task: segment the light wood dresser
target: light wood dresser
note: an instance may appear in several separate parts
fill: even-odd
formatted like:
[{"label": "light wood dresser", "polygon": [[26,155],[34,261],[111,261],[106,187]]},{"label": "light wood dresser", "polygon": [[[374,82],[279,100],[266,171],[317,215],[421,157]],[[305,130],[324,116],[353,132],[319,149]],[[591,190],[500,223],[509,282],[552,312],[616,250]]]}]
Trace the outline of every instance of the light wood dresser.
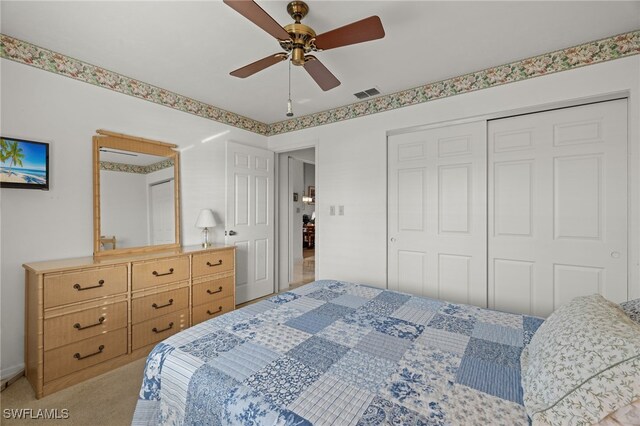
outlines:
[{"label": "light wood dresser", "polygon": [[25,264],[26,291],[25,358],[25,374],[39,398],[147,355],[156,343],[190,326],[235,309],[235,246],[216,246],[205,249],[198,246],[182,248],[164,253],[95,259],[91,257]]}]

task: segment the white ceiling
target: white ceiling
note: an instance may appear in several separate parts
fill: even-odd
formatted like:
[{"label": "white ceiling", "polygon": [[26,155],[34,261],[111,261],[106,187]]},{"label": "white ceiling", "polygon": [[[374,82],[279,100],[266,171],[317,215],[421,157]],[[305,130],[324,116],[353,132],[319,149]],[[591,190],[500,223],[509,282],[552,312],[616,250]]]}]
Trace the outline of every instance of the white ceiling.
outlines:
[{"label": "white ceiling", "polygon": [[148,166],[166,160],[166,157],[151,155],[150,154],[136,153],[129,151],[124,151],[105,147],[106,151],[100,151],[100,161],[112,162],[116,163],[140,166]]},{"label": "white ceiling", "polygon": [[[380,40],[318,53],[317,57],[341,80],[342,86],[323,93],[302,68],[292,67],[292,94],[295,114],[299,116],[355,102],[354,93],[376,86],[385,94],[640,28],[640,1],[499,2],[361,1],[339,1],[309,0],[310,12],[303,22],[321,33],[374,14],[381,16],[387,37]],[[213,105],[268,123],[285,120],[287,92],[287,63],[283,62],[244,80],[229,76],[230,71],[279,51],[278,42],[220,1],[67,2],[5,1],[1,3],[1,28],[3,33]],[[282,25],[292,22],[286,11],[286,1],[263,1],[257,2]]]}]

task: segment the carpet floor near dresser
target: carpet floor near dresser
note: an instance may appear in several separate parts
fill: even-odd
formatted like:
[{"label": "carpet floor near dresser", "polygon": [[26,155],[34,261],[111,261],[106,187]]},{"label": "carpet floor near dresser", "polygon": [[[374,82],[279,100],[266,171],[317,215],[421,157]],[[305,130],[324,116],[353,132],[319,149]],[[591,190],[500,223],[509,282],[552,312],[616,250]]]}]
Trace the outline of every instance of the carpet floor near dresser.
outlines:
[{"label": "carpet floor near dresser", "polygon": [[[112,426],[130,425],[138,395],[145,362],[143,358],[117,369],[40,399],[36,401],[34,392],[24,376],[0,394],[0,406],[2,410],[0,417],[0,425],[32,425],[55,424],[73,426],[99,425]],[[49,420],[35,419],[31,420],[5,419],[5,409],[21,409],[23,408],[31,409],[34,417],[40,409],[58,409],[59,414],[63,408],[68,410],[69,418],[65,420]]]}]

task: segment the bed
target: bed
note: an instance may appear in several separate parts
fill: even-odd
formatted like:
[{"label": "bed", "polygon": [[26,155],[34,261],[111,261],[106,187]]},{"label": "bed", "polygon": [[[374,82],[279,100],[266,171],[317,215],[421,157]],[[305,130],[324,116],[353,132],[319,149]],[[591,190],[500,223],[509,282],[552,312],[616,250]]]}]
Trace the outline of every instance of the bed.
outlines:
[{"label": "bed", "polygon": [[540,318],[505,313],[344,282],[324,280],[315,282],[197,325],[171,337],[156,346],[147,359],[143,380],[133,421],[133,425],[178,424],[368,425],[379,424],[426,425],[464,424],[529,425],[523,401],[520,360],[523,349],[543,322]]}]

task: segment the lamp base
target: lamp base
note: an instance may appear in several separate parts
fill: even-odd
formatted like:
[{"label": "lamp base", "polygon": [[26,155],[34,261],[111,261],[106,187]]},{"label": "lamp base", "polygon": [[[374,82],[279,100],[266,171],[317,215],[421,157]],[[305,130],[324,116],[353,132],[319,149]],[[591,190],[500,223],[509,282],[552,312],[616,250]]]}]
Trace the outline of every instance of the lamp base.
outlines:
[{"label": "lamp base", "polygon": [[203,238],[202,246],[203,248],[207,248],[211,246],[211,244],[209,241],[209,233],[208,228],[203,228],[202,234]]}]

